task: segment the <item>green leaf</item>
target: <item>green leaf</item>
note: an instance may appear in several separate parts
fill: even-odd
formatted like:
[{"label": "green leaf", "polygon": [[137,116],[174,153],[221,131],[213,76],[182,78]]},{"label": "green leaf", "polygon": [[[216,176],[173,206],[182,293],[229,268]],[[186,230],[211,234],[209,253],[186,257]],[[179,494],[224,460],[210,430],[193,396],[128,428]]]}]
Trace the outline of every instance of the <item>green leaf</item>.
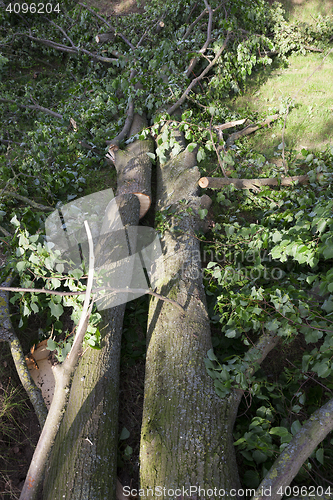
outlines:
[{"label": "green leaf", "polygon": [[203,148],[201,147],[200,147],[197,154],[197,159],[198,163],[199,163],[206,158],[206,154]]},{"label": "green leaf", "polygon": [[208,210],[206,209],[199,209],[198,212],[198,214],[201,220],[203,220],[206,216],[208,212]]},{"label": "green leaf", "polygon": [[119,437],[120,440],[124,440],[128,438],[130,436],[130,432],[128,431],[126,427],[123,427],[123,428]]},{"label": "green leaf", "polygon": [[155,154],[150,152],[146,152],[147,156],[153,160],[157,159],[156,158],[156,155]]},{"label": "green leaf", "polygon": [[56,278],[52,278],[51,281],[52,284],[54,289],[58,288],[62,285],[61,284],[60,280]]},{"label": "green leaf", "polygon": [[24,271],[28,266],[28,263],[21,261],[16,264],[16,268],[19,273]]},{"label": "green leaf", "polygon": [[302,424],[298,421],[300,420],[296,420],[296,422],[295,420],[291,426],[291,433],[294,435],[302,428]]},{"label": "green leaf", "polygon": [[30,306],[32,310],[35,314],[39,312],[39,308],[37,304],[35,303],[31,303]]},{"label": "green leaf", "polygon": [[53,339],[49,338],[47,342],[47,347],[50,351],[54,351],[57,347],[58,345]]},{"label": "green leaf", "polygon": [[273,435],[277,435],[281,437],[283,437],[289,434],[288,430],[284,427],[274,427],[270,429],[269,433]]},{"label": "green leaf", "polygon": [[244,484],[249,488],[256,488],[259,486],[260,482],[260,478],[258,472],[253,470],[248,470],[244,473],[243,478]]},{"label": "green leaf", "polygon": [[54,303],[52,300],[49,302],[49,306],[51,310],[52,315],[58,319],[60,318],[60,317],[63,313],[63,308],[61,304],[59,303]]},{"label": "green leaf", "polygon": [[255,450],[252,454],[253,458],[257,464],[259,464],[264,463],[267,459],[268,458],[267,455],[259,450]]},{"label": "green leaf", "polygon": [[316,450],[316,458],[323,466],[324,464],[324,449],[322,448],[320,448]]},{"label": "green leaf", "polygon": [[210,349],[207,353],[208,359],[212,361],[218,361],[214,353],[213,349]]},{"label": "green leaf", "polygon": [[197,143],[190,143],[187,147],[188,152],[190,153],[197,147]]}]

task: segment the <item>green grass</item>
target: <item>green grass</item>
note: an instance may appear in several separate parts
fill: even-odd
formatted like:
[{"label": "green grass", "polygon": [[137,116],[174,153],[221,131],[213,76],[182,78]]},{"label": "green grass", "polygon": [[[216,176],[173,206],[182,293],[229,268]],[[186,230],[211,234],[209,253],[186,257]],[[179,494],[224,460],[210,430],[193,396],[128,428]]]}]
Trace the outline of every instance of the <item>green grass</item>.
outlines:
[{"label": "green grass", "polygon": [[[305,56],[299,55],[290,56],[288,68],[275,68],[264,81],[260,73],[249,81],[242,95],[234,99],[232,106],[234,110],[250,114],[257,111],[262,115],[273,114],[280,108],[281,100],[290,96],[294,98],[295,107],[290,110],[286,121],[285,138],[286,148],[299,150],[303,148],[317,150],[325,149],[326,144],[333,144],[333,87],[332,83],[333,67],[333,53],[329,55],[322,65],[318,70],[325,54],[311,53]],[[279,122],[248,137],[250,147],[271,158],[275,150],[282,141],[282,135],[283,119]]]},{"label": "green grass", "polygon": [[294,21],[298,20],[302,22],[309,22],[313,21],[313,18],[319,15],[325,16],[333,14],[333,0],[279,0],[284,7],[286,11],[287,17],[289,21]]}]

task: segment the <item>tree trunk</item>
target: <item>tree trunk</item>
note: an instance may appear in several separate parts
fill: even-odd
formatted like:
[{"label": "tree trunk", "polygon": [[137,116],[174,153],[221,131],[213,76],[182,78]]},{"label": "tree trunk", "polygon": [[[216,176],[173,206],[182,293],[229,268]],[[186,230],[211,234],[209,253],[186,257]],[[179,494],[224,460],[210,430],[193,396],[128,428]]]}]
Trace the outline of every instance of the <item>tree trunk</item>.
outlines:
[{"label": "tree trunk", "polygon": [[178,301],[185,309],[184,313],[170,304],[151,298],[148,322],[148,346],[146,362],[145,390],[140,452],[140,487],[145,490],[142,498],[155,498],[158,493],[161,500],[189,495],[192,499],[208,498],[207,490],[213,488],[224,489],[226,493],[220,492],[227,499],[231,489],[240,487],[233,443],[232,431],[241,395],[233,393],[222,401],[215,393],[213,381],[206,372],[204,361],[212,344],[201,270],[200,245],[195,233],[199,229],[201,222],[197,212],[200,207],[200,199],[197,195],[197,187],[200,176],[196,163],[196,154],[186,151],[184,137],[177,131],[173,131],[173,136],[183,151],[158,167],[157,211],[167,211],[170,217],[165,224],[165,231],[161,240],[164,257],[164,275],[158,277],[157,291],[162,294]]},{"label": "tree trunk", "polygon": [[[43,500],[114,500],[116,492],[116,471],[117,467],[119,374],[121,338],[123,319],[126,305],[124,304],[101,311],[102,319],[100,326],[102,348],[98,351],[87,347],[75,372],[67,409],[60,427],[48,466],[43,495]],[[116,200],[123,226],[137,226],[141,209],[140,199],[129,191],[125,194],[126,174],[121,174],[123,169],[131,175],[136,171],[127,167],[138,153],[138,147],[133,143],[127,149],[126,162],[122,162],[122,168],[118,166],[118,190]],[[105,215],[102,227],[104,232],[97,247],[100,259],[104,260],[106,252],[105,245],[110,245],[110,256],[118,242],[112,240],[112,234],[108,242],[105,233],[116,229],[114,219],[111,215],[114,211],[114,202]],[[145,160],[145,170],[150,179],[149,166],[146,161],[148,157],[143,151],[150,151],[152,146],[151,141],[140,141],[139,148]],[[136,128],[144,125],[142,119],[134,122],[131,132],[136,134]],[[145,195],[151,199],[146,185]]]}]

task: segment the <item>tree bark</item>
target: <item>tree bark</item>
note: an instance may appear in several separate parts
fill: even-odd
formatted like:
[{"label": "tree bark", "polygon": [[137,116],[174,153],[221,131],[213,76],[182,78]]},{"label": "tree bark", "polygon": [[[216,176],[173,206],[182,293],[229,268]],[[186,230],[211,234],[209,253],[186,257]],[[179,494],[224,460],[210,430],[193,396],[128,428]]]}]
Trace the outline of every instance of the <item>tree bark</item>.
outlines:
[{"label": "tree bark", "polygon": [[[43,500],[114,500],[116,493],[116,473],[117,465],[119,372],[121,339],[123,319],[126,305],[122,305],[101,311],[102,321],[100,326],[102,350],[87,349],[83,354],[81,361],[75,373],[67,410],[64,416],[48,466],[47,476],[44,485],[44,493]],[[134,143],[127,148],[126,161],[118,169],[119,179],[116,199],[123,226],[138,226],[140,207],[139,198],[129,191],[125,192],[125,185],[131,186],[126,175],[122,175],[122,167],[126,171],[127,165],[133,161],[133,155],[137,155],[137,148]],[[112,228],[113,218],[106,212],[102,226]],[[142,120],[137,120],[130,131],[135,134],[135,127],[143,126]],[[105,258],[105,234],[102,240],[101,258]],[[111,254],[115,243],[109,241]]]},{"label": "tree bark", "polygon": [[280,178],[270,178],[248,179],[226,178],[222,178],[218,177],[214,178],[208,177],[204,177],[200,178],[198,183],[200,187],[205,188],[215,188],[219,189],[231,184],[235,185],[239,189],[256,189],[262,186],[289,186],[296,182],[303,184],[309,183],[308,175],[304,175]]},{"label": "tree bark", "polygon": [[[197,195],[197,187],[200,176],[196,163],[196,155],[185,150],[185,142],[182,133],[173,131],[174,138],[181,146],[182,151],[175,157],[169,158],[167,162],[159,165],[157,183],[157,211],[170,210],[169,228],[165,230],[161,240],[164,257],[164,274],[158,277],[157,292],[178,301],[185,309],[184,313],[170,304],[151,299],[148,321],[148,345],[146,365],[143,418],[140,451],[140,487],[144,490],[142,498],[155,498],[158,487],[162,488],[161,500],[187,494],[181,489],[185,487],[192,498],[208,498],[207,493],[194,488],[222,488],[228,490],[240,487],[232,436],[232,431],[241,395],[235,392],[223,400],[216,395],[213,381],[207,374],[204,363],[208,350],[212,347],[209,321],[201,272],[200,246],[195,234],[201,222],[197,212],[200,207],[200,199]],[[173,495],[166,490],[178,489]]]}]

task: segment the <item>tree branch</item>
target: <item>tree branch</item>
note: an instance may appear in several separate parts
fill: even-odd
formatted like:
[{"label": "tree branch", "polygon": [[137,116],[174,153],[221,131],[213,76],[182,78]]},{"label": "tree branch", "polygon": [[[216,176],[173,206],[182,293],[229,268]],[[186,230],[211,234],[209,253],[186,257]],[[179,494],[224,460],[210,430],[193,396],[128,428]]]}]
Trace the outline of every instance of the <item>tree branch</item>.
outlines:
[{"label": "tree branch", "polygon": [[28,204],[34,208],[35,208],[42,211],[52,211],[53,209],[52,207],[48,207],[44,205],[36,203],[36,202],[26,197],[13,192],[7,191],[3,191],[0,193],[0,197],[2,195],[8,197],[14,198],[24,202],[24,203]]},{"label": "tree branch", "polygon": [[117,32],[115,28],[105,19],[99,15],[86,5],[80,2],[78,2],[78,5],[80,5],[96,16],[99,19],[107,25],[114,33],[116,35],[122,38],[125,43],[133,50],[135,49],[135,48],[131,42],[123,35],[122,34]]},{"label": "tree branch", "polygon": [[[235,132],[229,136],[229,137],[226,142],[226,146],[229,147],[233,145],[235,141],[236,140],[242,137],[250,134],[254,132],[260,128],[266,125],[270,126],[271,122],[276,120],[282,116],[278,113],[273,115],[268,116],[265,120],[257,124],[250,124],[240,131]],[[219,127],[221,130],[220,126]]]},{"label": "tree branch", "polygon": [[[21,382],[33,406],[41,427],[43,428],[48,414],[47,409],[40,390],[35,384],[32,379],[26,363],[24,354],[19,340],[12,326],[9,309],[9,295],[5,288],[3,289],[0,288],[0,341],[8,341],[14,363]],[[9,275],[3,284],[10,284],[12,280],[12,275]]]},{"label": "tree branch", "polygon": [[92,236],[87,222],[84,221],[89,247],[89,267],[87,287],[83,310],[77,330],[72,348],[65,361],[61,364],[53,366],[53,371],[55,379],[55,387],[54,394],[47,418],[32,459],[24,485],[20,496],[20,500],[35,500],[40,486],[47,463],[48,458],[60,425],[67,402],[73,373],[78,359],[81,346],[88,324],[94,301],[92,300],[89,307],[90,296],[92,287],[94,270],[94,256]]},{"label": "tree branch", "polygon": [[215,64],[221,55],[223,51],[226,47],[229,40],[230,35],[229,31],[223,44],[219,50],[215,57],[211,62],[202,72],[199,76],[195,78],[187,88],[181,97],[174,105],[170,107],[167,111],[168,114],[171,115],[182,105],[186,98],[189,93],[192,89],[198,82],[202,80],[202,79]]},{"label": "tree branch", "polygon": [[[298,182],[302,184],[306,184],[309,180],[308,175],[304,175],[280,178],[270,178],[248,179],[222,178],[201,177],[198,182],[199,186],[203,188],[221,188],[227,185],[233,184],[239,189],[253,189],[257,190],[262,186],[287,186],[291,185],[296,182]],[[319,178],[319,174],[317,177]]]},{"label": "tree branch", "polygon": [[118,61],[118,59],[112,58],[103,57],[93,53],[83,48],[75,47],[69,47],[60,43],[56,43],[50,40],[33,37],[32,35],[25,34],[29,39],[47,46],[60,51],[73,54],[77,54],[82,53],[89,56],[94,60],[98,62],[107,63],[112,63]]},{"label": "tree branch", "polygon": [[[177,302],[162,295],[157,293],[150,289],[134,288],[119,288],[107,287],[105,288],[94,288],[93,293],[103,292],[120,293],[139,293],[151,295],[156,297],[164,301],[174,305],[182,310],[184,310],[182,306]],[[85,291],[75,292],[64,292],[42,288],[43,289],[31,288],[25,288],[5,286],[6,287],[1,286],[0,291],[6,291],[24,293],[44,293],[52,295],[63,296],[71,296],[84,295],[88,292]]]},{"label": "tree branch", "polygon": [[0,98],[0,101],[6,103],[14,104],[18,106],[18,107],[35,110],[37,111],[41,111],[55,117],[56,118],[61,119],[64,117],[63,116],[47,108],[42,107],[38,104],[31,105],[27,105],[21,104],[13,100],[8,99],[4,98]]},{"label": "tree branch", "polygon": [[[277,491],[284,491],[285,487],[289,485],[298,472],[305,461],[333,428],[333,398],[330,401],[314,412],[310,418],[294,436],[275,462],[258,488],[255,495],[251,500],[281,500],[281,494]],[[265,491],[270,493],[267,497]]]},{"label": "tree branch", "polygon": [[[208,10],[209,17],[207,29],[207,36],[206,41],[202,48],[201,48],[199,52],[203,55],[205,53],[211,40],[211,35],[213,16],[213,12],[211,7],[207,0],[204,0],[206,8],[207,12]],[[191,60],[191,61],[186,73],[186,77],[189,78],[198,60],[197,56]]]}]

